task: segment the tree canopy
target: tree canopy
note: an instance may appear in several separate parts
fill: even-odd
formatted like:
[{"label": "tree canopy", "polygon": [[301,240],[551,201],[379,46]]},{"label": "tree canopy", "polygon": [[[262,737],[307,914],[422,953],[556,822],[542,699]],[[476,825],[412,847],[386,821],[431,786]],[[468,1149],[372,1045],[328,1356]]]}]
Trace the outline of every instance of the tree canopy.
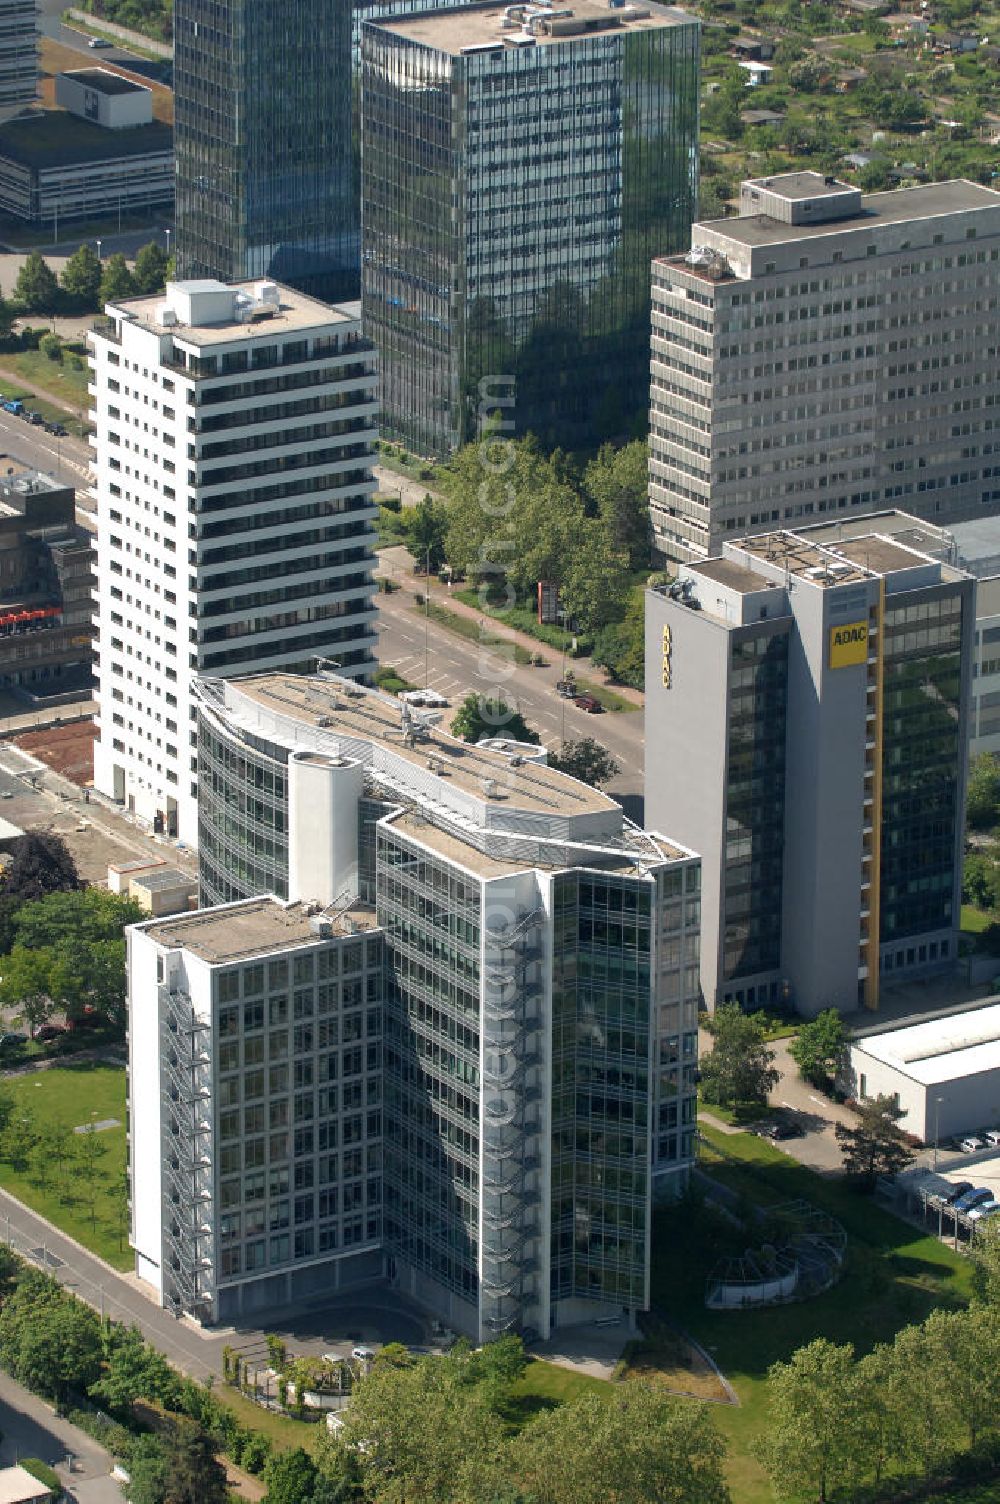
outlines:
[{"label": "tree canopy", "polygon": [[541,1415],[516,1438],[511,1449],[511,1470],[525,1497],[535,1504],[703,1504],[728,1504],[730,1494],[723,1473],[725,1447],[706,1408],[681,1401],[639,1382],[629,1382],[615,1388],[607,1395],[588,1394]]},{"label": "tree canopy", "polygon": [[407,548],[419,569],[429,569],[431,573],[436,573],[445,561],[446,553],[445,547],[448,525],[447,508],[427,495],[414,508],[402,514]]},{"label": "tree canopy", "polygon": [[94,248],[89,242],[83,242],[65,264],[60,279],[63,292],[79,308],[88,310],[97,308],[102,274],[100,261]]},{"label": "tree canopy", "polygon": [[521,602],[534,602],[539,581],[557,583],[563,608],[574,630],[590,634],[622,616],[629,595],[629,568],[649,555],[644,443],[631,444],[621,451],[606,446],[581,474],[562,451],[544,456],[533,438],[509,442],[492,437],[458,451],[450,464],[444,547],[447,562],[458,572],[496,585],[505,584]]},{"label": "tree canopy", "polygon": [[38,251],[33,251],[28,254],[19,271],[14,288],[14,301],[26,311],[50,314],[57,310],[59,298],[59,290],[55,275]]},{"label": "tree canopy", "polygon": [[619,765],[606,748],[590,737],[584,737],[578,740],[571,740],[564,743],[557,753],[551,753],[548,759],[549,765],[558,770],[594,787],[599,787],[611,781],[620,771]]},{"label": "tree canopy", "polygon": [[968,825],[974,830],[991,829],[1000,823],[1000,759],[989,753],[984,753],[970,761],[967,785],[966,812]]},{"label": "tree canopy", "polygon": [[493,698],[473,693],[466,696],[453,719],[451,729],[454,735],[470,743],[475,743],[484,738],[503,737],[518,741],[538,744],[540,739],[537,733],[530,729],[520,713],[501,698]]},{"label": "tree canopy", "polygon": [[896,1105],[895,1100],[883,1095],[857,1103],[857,1123],[854,1127],[839,1123],[835,1125],[835,1136],[841,1146],[845,1175],[862,1189],[873,1190],[881,1177],[892,1178],[912,1163],[914,1156],[899,1125],[906,1113]]},{"label": "tree canopy", "polygon": [[123,254],[114,252],[104,263],[99,292],[99,300],[102,305],[119,301],[135,296],[137,291],[136,283]]},{"label": "tree canopy", "polygon": [[764,1022],[757,1015],[745,1014],[737,1003],[721,1004],[704,1025],[713,1037],[713,1048],[701,1062],[702,1094],[706,1102],[729,1108],[766,1105],[768,1094],[781,1077],[774,1065],[775,1052],[767,1046]]},{"label": "tree canopy", "polygon": [[804,1079],[823,1089],[831,1088],[843,1056],[846,1042],[846,1033],[842,1018],[835,1008],[824,1010],[813,1019],[801,1025],[796,1036],[789,1046],[789,1052]]},{"label": "tree canopy", "polygon": [[80,881],[75,864],[64,841],[58,836],[47,832],[29,831],[15,841],[11,849],[11,858],[4,873],[0,896],[16,900],[20,903],[41,898],[51,893],[78,889]]}]

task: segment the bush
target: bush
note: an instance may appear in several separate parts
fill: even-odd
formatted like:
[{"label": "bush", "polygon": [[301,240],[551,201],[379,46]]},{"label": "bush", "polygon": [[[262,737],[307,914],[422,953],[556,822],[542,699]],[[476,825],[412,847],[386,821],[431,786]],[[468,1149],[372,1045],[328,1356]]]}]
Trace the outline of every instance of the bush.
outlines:
[{"label": "bush", "polygon": [[48,332],[40,337],[38,347],[41,353],[54,362],[61,362],[63,358],[63,344],[61,338],[53,332]]}]

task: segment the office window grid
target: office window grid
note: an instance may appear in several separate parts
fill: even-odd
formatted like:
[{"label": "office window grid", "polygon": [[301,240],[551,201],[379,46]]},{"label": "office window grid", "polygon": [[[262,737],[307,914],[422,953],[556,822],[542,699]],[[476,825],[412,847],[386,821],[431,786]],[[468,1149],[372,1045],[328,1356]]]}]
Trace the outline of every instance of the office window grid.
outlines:
[{"label": "office window grid", "polygon": [[381,1240],[381,1061],[383,949],[379,938],[345,940],[327,948],[235,967],[218,975],[216,1128],[218,1148],[218,1232],[221,1282]]}]

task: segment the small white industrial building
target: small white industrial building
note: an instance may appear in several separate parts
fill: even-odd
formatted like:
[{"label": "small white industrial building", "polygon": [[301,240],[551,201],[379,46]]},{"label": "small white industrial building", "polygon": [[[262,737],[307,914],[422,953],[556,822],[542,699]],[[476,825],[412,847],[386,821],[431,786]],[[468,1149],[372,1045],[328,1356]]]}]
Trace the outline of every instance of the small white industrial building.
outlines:
[{"label": "small white industrial building", "polygon": [[858,1100],[880,1096],[895,1097],[906,1114],[901,1128],[928,1143],[980,1128],[1000,1125],[1000,1000],[980,1006],[911,1026],[863,1035],[850,1045],[846,1090]]}]

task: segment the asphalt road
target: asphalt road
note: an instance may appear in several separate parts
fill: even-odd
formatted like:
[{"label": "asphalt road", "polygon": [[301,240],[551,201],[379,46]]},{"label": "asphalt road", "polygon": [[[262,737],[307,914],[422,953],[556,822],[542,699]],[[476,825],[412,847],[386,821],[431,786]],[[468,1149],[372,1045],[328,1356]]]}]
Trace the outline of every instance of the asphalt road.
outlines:
[{"label": "asphalt road", "polygon": [[[0,451],[22,461],[44,473],[80,488],[88,481],[90,451],[89,446],[83,441],[70,436],[60,438],[47,433],[43,427],[33,425],[23,418],[17,417],[0,410]],[[30,396],[24,405],[31,407]]]},{"label": "asphalt road", "polygon": [[[379,662],[396,667],[403,675],[422,687],[425,683],[447,696],[453,706],[471,691],[502,695],[507,702],[516,706],[547,746],[557,749],[561,741],[590,736],[606,747],[617,760],[622,771],[607,789],[616,796],[642,794],[644,718],[641,710],[590,715],[556,694],[555,683],[562,669],[559,654],[543,648],[548,664],[546,668],[518,668],[496,648],[482,647],[420,616],[408,591],[379,596]],[[586,665],[577,665],[585,677]]]},{"label": "asphalt road", "polygon": [[266,1328],[244,1326],[203,1329],[187,1319],[177,1319],[159,1307],[133,1276],[120,1274],[40,1218],[7,1193],[0,1190],[0,1236],[18,1252],[57,1278],[62,1285],[109,1318],[136,1326],[180,1371],[197,1380],[221,1377],[223,1347],[264,1349],[265,1331],[278,1334],[296,1355],[333,1351],[347,1357],[355,1340],[375,1347],[391,1340],[418,1347],[427,1340],[424,1318],[402,1297],[382,1286],[371,1286],[339,1296],[321,1307],[315,1302],[277,1314]]}]

